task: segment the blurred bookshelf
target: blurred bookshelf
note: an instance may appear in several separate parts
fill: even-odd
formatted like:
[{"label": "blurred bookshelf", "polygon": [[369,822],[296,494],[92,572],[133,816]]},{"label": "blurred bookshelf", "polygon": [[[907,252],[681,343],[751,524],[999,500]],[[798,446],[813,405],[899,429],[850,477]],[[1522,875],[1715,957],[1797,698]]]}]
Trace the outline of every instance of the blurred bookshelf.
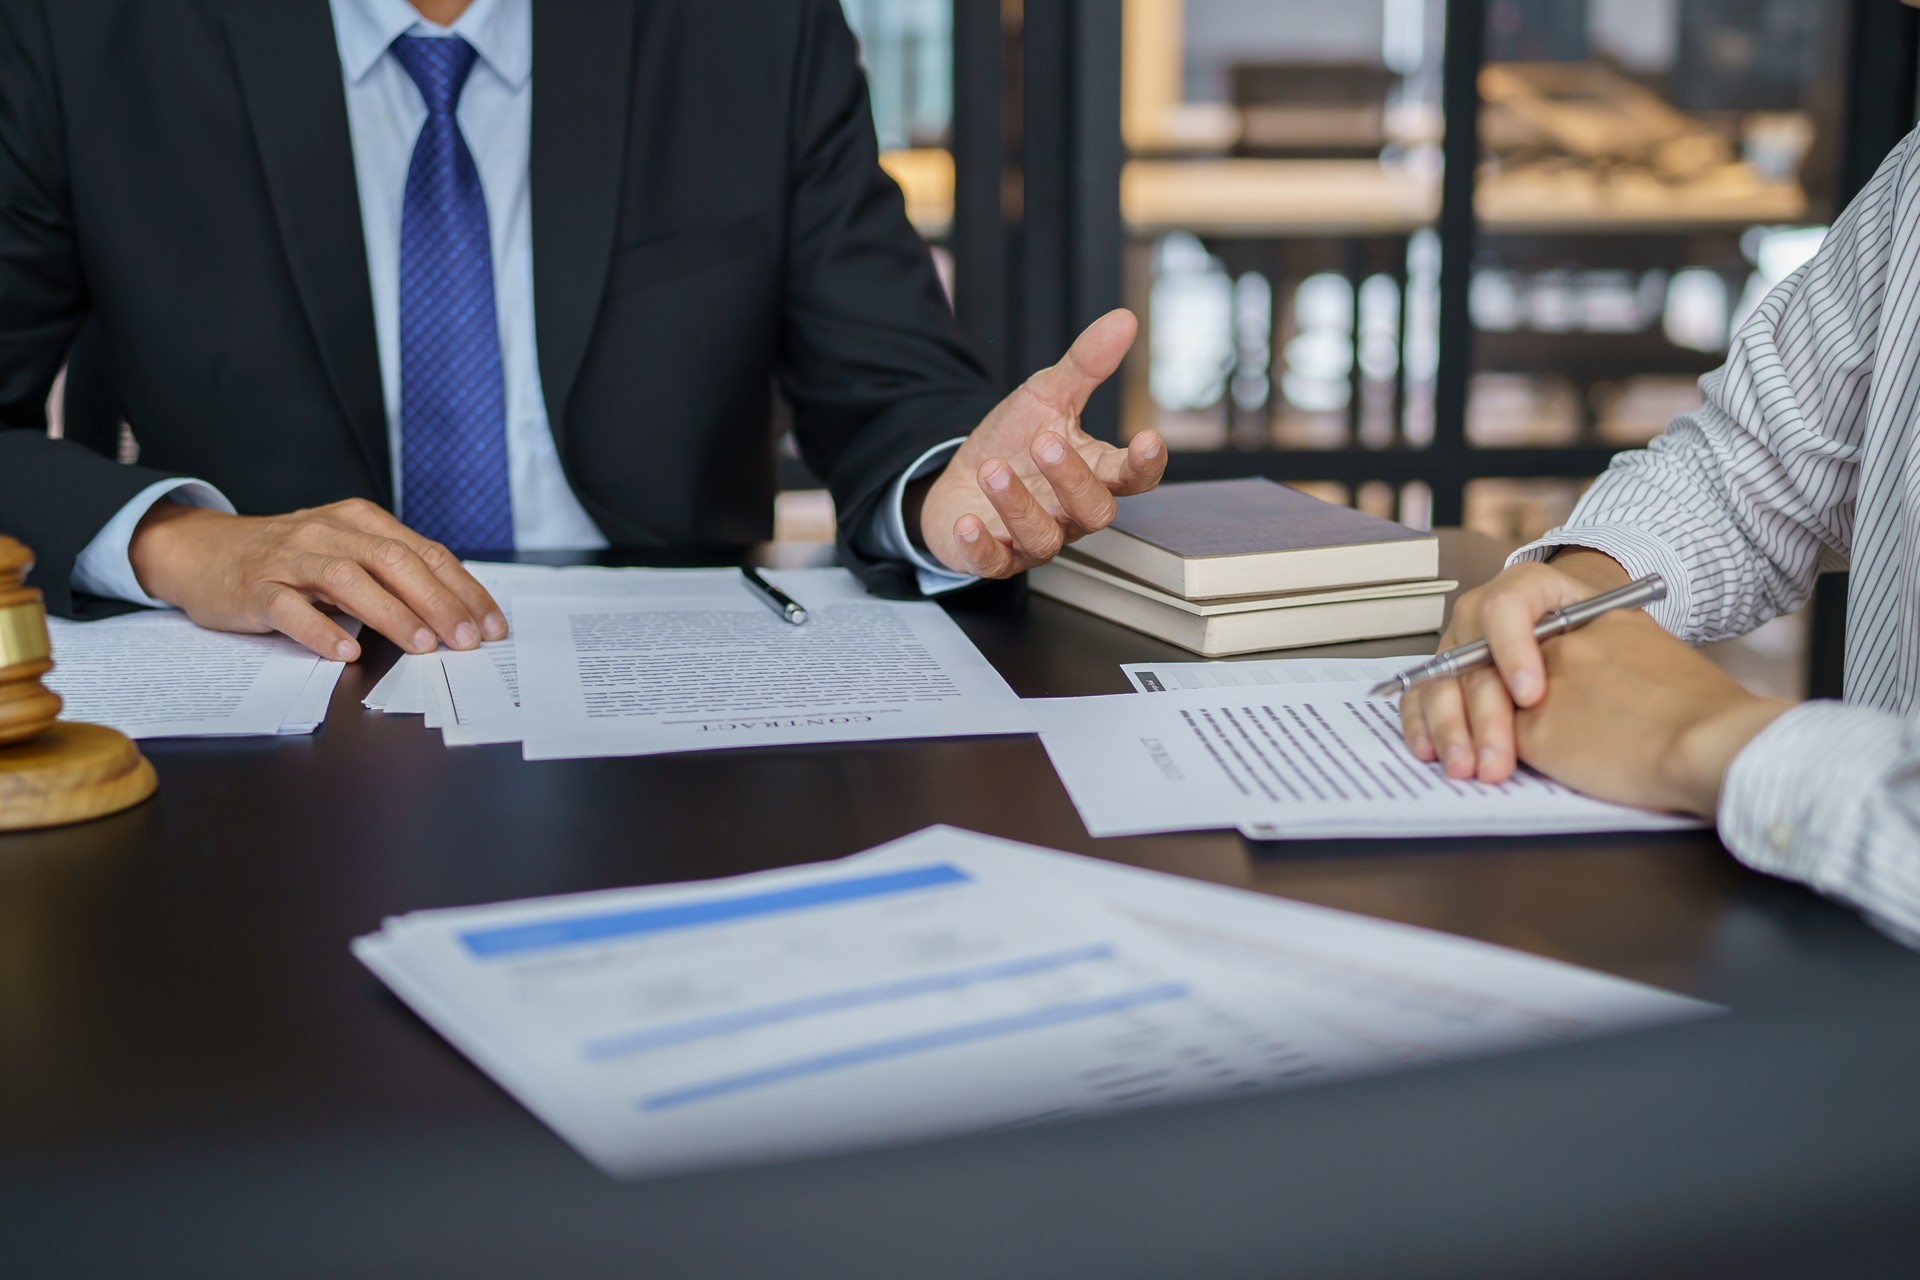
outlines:
[{"label": "blurred bookshelf", "polygon": [[[1556,521],[1616,450],[1639,445],[1699,403],[1698,377],[1719,364],[1742,317],[1815,250],[1849,183],[1846,148],[1865,107],[1886,113],[1888,71],[1872,61],[1897,0],[1273,0],[844,0],[862,38],[888,170],[900,181],[913,221],[941,257],[965,325],[1008,384],[1099,309],[1096,297],[1020,296],[1025,279],[1071,251],[1067,274],[1112,274],[1145,328],[1103,429],[1120,438],[1153,426],[1172,440],[1177,477],[1259,474],[1313,485],[1414,523],[1466,523],[1513,543]],[[1066,169],[1069,187],[1114,188],[1114,240],[1083,235],[1037,162]],[[1096,120],[1073,120],[1064,151],[1045,152],[1032,136],[1091,95],[1117,95],[1112,152]],[[1911,122],[1912,47],[1893,59]],[[1037,80],[1066,82],[1066,98],[1034,99]]]},{"label": "blurred bookshelf", "polygon": [[[1640,444],[1698,403],[1697,378],[1718,364],[1741,316],[1814,249],[1833,210],[1845,27],[1823,0],[1363,0],[1336,8],[1300,0],[1126,0],[1127,296],[1148,317],[1149,359],[1129,377],[1122,429],[1166,431],[1184,475],[1262,472],[1282,479],[1328,481],[1411,522],[1465,523],[1512,545],[1555,524],[1615,450]],[[1447,166],[1465,159],[1470,209],[1447,218]],[[1448,130],[1448,106],[1475,121],[1469,138]],[[1449,255],[1471,267],[1443,280]]]}]

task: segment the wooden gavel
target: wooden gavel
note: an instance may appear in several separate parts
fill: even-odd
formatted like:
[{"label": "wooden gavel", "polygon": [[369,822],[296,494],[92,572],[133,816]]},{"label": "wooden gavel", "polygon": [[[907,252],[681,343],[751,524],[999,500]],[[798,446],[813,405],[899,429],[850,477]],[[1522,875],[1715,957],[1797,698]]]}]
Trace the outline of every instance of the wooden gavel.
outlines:
[{"label": "wooden gavel", "polygon": [[32,829],[84,821],[128,808],[148,798],[157,786],[153,768],[128,738],[111,728],[58,721],[63,699],[45,687],[41,678],[54,668],[42,594],[24,583],[34,563],[30,550],[14,539],[0,536],[0,831]]},{"label": "wooden gavel", "polygon": [[35,736],[55,723],[62,707],[62,699],[42,685],[40,678],[52,669],[51,652],[41,592],[24,586],[24,578],[33,565],[31,553],[15,539],[0,537],[0,747]]}]

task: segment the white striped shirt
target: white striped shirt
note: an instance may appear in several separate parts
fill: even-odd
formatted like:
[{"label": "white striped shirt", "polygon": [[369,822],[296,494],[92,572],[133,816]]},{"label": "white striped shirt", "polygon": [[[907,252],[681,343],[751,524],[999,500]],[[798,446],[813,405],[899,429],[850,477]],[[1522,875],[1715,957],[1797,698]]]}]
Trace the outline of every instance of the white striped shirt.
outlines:
[{"label": "white striped shirt", "polygon": [[1739,635],[1807,603],[1822,568],[1850,568],[1844,702],[1810,701],[1780,717],[1737,756],[1726,779],[1717,816],[1721,839],[1741,861],[1855,904],[1911,943],[1920,941],[1920,538],[1920,143],[1909,134],[1838,220],[1814,259],[1773,291],[1735,336],[1726,364],[1702,380],[1703,408],[1680,418],[1648,448],[1619,455],[1562,526],[1513,558],[1542,559],[1558,544],[1606,551],[1633,575],[1661,572],[1671,591],[1650,613],[1671,632],[1694,645]]}]

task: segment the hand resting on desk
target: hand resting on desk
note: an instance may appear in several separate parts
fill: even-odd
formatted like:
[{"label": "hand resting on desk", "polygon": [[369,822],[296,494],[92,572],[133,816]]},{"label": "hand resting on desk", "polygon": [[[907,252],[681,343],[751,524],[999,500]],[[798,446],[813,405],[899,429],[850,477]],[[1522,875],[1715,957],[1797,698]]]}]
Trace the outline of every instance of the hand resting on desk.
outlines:
[{"label": "hand resting on desk", "polygon": [[456,649],[473,649],[484,639],[504,639],[508,628],[498,604],[449,551],[413,532],[376,504],[354,499],[276,517],[241,517],[162,500],[142,519],[130,546],[130,558],[142,588],[210,629],[252,633],[283,632],[324,658],[351,661],[359,657],[359,644],[316,606],[327,604],[364,621],[410,653],[430,652],[443,642]]},{"label": "hand resting on desk", "polygon": [[1449,776],[1499,783],[1511,775],[1518,761],[1598,799],[1713,817],[1724,775],[1741,749],[1793,703],[1754,695],[1642,612],[1618,612],[1543,645],[1534,640],[1531,627],[1548,611],[1626,584],[1627,571],[1602,553],[1582,549],[1559,554],[1550,564],[1518,564],[1460,600],[1440,647],[1444,649],[1486,637],[1496,666],[1412,690],[1401,702],[1403,729],[1409,748],[1422,760],[1443,761]]}]

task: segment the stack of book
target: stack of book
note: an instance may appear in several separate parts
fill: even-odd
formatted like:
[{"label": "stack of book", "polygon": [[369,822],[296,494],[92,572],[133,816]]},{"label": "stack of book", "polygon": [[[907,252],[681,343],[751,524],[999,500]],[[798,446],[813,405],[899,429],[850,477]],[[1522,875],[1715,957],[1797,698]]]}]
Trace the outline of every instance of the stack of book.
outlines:
[{"label": "stack of book", "polygon": [[1029,575],[1034,591],[1208,657],[1439,631],[1447,593],[1459,584],[1438,578],[1438,544],[1433,535],[1327,502],[1262,478],[1164,485],[1149,494],[1119,499],[1119,514],[1110,527],[1086,537]]}]

